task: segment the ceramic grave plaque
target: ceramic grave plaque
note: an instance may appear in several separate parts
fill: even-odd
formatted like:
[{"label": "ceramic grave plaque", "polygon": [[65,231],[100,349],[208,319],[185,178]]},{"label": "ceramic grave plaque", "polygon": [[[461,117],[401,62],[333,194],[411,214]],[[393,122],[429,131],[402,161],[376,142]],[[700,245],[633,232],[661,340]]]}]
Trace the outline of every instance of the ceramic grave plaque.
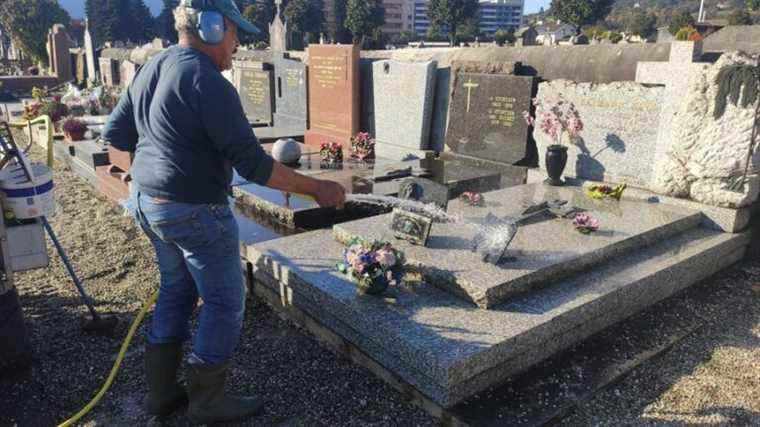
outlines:
[{"label": "ceramic grave plaque", "polygon": [[268,126],[272,124],[273,120],[273,73],[271,65],[262,62],[254,61],[236,62],[234,75],[235,81],[235,85],[238,90],[244,110],[251,124],[255,126]]},{"label": "ceramic grave plaque", "polygon": [[342,144],[344,148],[348,148],[350,139],[359,131],[359,47],[354,45],[313,45],[308,48],[309,62],[308,88],[309,92],[309,122],[310,127],[305,136],[305,140],[308,145],[318,146],[324,142],[336,142]]},{"label": "ceramic grave plaque", "polygon": [[449,106],[449,114],[446,138],[446,145],[454,152],[478,158],[512,164],[526,157],[528,127],[522,117],[522,112],[530,109],[533,77],[496,74],[462,73],[457,76]]},{"label": "ceramic grave plaque", "polygon": [[401,209],[397,208],[393,210],[390,226],[396,238],[407,241],[413,244],[423,246],[427,244],[428,239],[432,225],[432,219],[425,216],[414,213]]}]

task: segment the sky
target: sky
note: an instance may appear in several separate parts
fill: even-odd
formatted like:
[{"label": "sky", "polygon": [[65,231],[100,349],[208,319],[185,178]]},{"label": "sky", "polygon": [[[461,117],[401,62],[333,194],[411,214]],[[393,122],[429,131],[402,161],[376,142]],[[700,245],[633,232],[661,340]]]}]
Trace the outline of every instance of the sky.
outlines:
[{"label": "sky", "polygon": [[[80,19],[84,17],[84,0],[59,0],[59,2],[63,8],[67,10],[73,18]],[[548,8],[551,0],[525,0],[525,8],[524,13],[528,14],[537,12],[540,7]],[[145,0],[146,4],[150,9],[154,16],[159,14],[162,6],[162,0]]]}]

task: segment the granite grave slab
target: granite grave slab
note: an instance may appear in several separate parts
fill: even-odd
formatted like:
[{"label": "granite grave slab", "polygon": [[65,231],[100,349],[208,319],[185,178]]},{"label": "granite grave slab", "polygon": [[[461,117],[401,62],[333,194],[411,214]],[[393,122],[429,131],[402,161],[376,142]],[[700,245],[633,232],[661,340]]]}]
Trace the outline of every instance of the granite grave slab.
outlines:
[{"label": "granite grave slab", "polygon": [[385,298],[358,295],[355,285],[335,270],[334,265],[341,259],[343,246],[332,240],[328,231],[316,231],[247,247],[246,257],[253,264],[258,292],[272,292],[286,305],[295,307],[351,343],[382,366],[405,380],[401,388],[411,386],[443,407],[449,407],[490,387],[608,326],[738,261],[743,255],[748,239],[747,235],[730,235],[695,227],[671,239],[656,241],[653,245],[628,256],[608,260],[591,270],[558,281],[546,288],[525,295],[494,310],[479,310],[451,294],[425,283],[394,288]]},{"label": "granite grave slab", "polygon": [[455,77],[457,84],[453,87],[449,106],[448,123],[446,137],[446,144],[450,150],[456,153],[502,163],[513,164],[526,157],[528,140],[528,126],[521,117],[522,111],[530,110],[533,82],[533,77],[505,75],[499,74],[461,73]]},{"label": "granite grave slab", "polygon": [[359,45],[310,45],[308,49],[309,64],[308,82],[309,104],[309,129],[306,134],[305,141],[308,145],[318,146],[325,142],[337,142],[348,148],[350,139],[359,131],[359,115],[360,111],[359,98],[360,87],[359,66]]},{"label": "granite grave slab", "polygon": [[274,108],[273,99],[274,87],[273,72],[271,64],[257,61],[236,61],[234,64],[234,74],[235,86],[239,92],[244,111],[249,121],[254,127],[259,126],[271,126],[273,123],[273,114]]},{"label": "granite grave slab", "polygon": [[96,140],[85,140],[81,141],[78,141],[72,145],[74,156],[86,165],[90,169],[94,171],[96,167],[103,166],[110,164],[108,147]]},{"label": "granite grave slab", "polygon": [[435,91],[435,82],[437,65],[435,61],[416,63],[384,60],[373,62],[372,80],[376,145],[375,152],[378,157],[400,160],[425,157],[425,150],[429,150],[429,140]]},{"label": "granite grave slab", "polygon": [[[469,207],[458,199],[449,203],[448,213],[464,220],[465,224],[435,223],[432,229],[428,246],[423,248],[399,242],[399,247],[406,252],[408,260],[418,266],[428,281],[482,308],[491,308],[522,293],[528,292],[577,271],[592,267],[602,262],[697,226],[701,220],[701,213],[687,209],[626,200],[611,203],[591,201],[579,188],[555,188],[533,183],[483,194],[487,205],[483,207]],[[483,231],[482,225],[489,215],[500,219],[520,217],[527,207],[553,200],[565,200],[568,205],[583,209],[601,222],[600,231],[589,235],[578,233],[569,219],[549,217],[520,226],[506,253],[507,259],[496,265],[484,263],[473,247],[474,237]],[[344,242],[353,237],[393,239],[390,229],[390,215],[385,215],[334,226],[335,238]],[[486,228],[485,233],[493,237],[502,230]]]}]

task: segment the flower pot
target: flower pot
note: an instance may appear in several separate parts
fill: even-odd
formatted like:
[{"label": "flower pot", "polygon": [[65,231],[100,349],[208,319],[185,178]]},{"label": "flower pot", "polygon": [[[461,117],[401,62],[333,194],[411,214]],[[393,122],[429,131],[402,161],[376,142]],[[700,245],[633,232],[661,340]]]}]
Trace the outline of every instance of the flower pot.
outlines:
[{"label": "flower pot", "polygon": [[369,284],[365,282],[360,282],[358,285],[358,290],[360,294],[373,295],[379,295],[383,293],[387,289],[389,285],[389,280],[384,274],[377,277]]},{"label": "flower pot", "polygon": [[563,186],[562,176],[567,163],[568,156],[567,155],[567,147],[560,145],[552,145],[547,148],[545,160],[546,169],[549,177],[546,181],[549,185],[556,186]]},{"label": "flower pot", "polygon": [[80,141],[84,139],[84,136],[86,132],[86,130],[82,130],[84,131],[68,132],[64,133],[65,137],[67,140],[72,142],[76,141]]}]

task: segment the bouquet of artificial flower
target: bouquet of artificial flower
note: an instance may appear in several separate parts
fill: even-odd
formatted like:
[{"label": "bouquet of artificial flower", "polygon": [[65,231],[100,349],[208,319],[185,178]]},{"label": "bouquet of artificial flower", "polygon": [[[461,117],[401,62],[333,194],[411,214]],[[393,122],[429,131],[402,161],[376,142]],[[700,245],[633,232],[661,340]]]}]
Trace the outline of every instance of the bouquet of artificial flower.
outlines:
[{"label": "bouquet of artificial flower", "polygon": [[348,243],[343,253],[343,262],[337,265],[337,270],[349,276],[357,283],[361,293],[376,295],[381,293],[392,283],[401,283],[404,273],[405,258],[403,252],[396,249],[388,242],[370,241],[359,238],[353,238]]},{"label": "bouquet of artificial flower", "polygon": [[323,142],[320,147],[320,157],[323,162],[332,163],[341,163],[343,159],[342,145],[334,142]]},{"label": "bouquet of artificial flower", "polygon": [[592,185],[587,188],[586,191],[587,196],[593,199],[598,199],[611,198],[616,200],[620,200],[624,191],[628,185],[624,183],[614,188],[606,185]]},{"label": "bouquet of artificial flower", "polygon": [[573,224],[577,231],[583,234],[589,234],[598,230],[600,225],[598,219],[594,218],[587,214],[579,214],[574,217]]},{"label": "bouquet of artificial flower", "polygon": [[77,141],[82,139],[87,130],[87,127],[85,123],[75,118],[71,117],[65,120],[62,125],[62,129],[65,135],[72,141]]},{"label": "bouquet of artificial flower", "polygon": [[553,140],[555,144],[562,146],[562,136],[567,133],[570,138],[570,142],[579,137],[584,128],[580,115],[574,104],[561,97],[556,100],[549,100],[539,101],[538,98],[533,99],[533,104],[536,110],[536,114],[535,118],[527,111],[523,111],[523,117],[529,126],[534,126],[538,124],[539,129]]},{"label": "bouquet of artificial flower", "polygon": [[375,141],[367,132],[359,132],[357,135],[351,138],[351,150],[352,156],[362,161],[369,160],[374,158]]},{"label": "bouquet of artificial flower", "polygon": [[485,200],[484,196],[480,193],[467,191],[461,194],[460,199],[462,202],[470,206],[475,206],[480,207],[485,206]]}]

